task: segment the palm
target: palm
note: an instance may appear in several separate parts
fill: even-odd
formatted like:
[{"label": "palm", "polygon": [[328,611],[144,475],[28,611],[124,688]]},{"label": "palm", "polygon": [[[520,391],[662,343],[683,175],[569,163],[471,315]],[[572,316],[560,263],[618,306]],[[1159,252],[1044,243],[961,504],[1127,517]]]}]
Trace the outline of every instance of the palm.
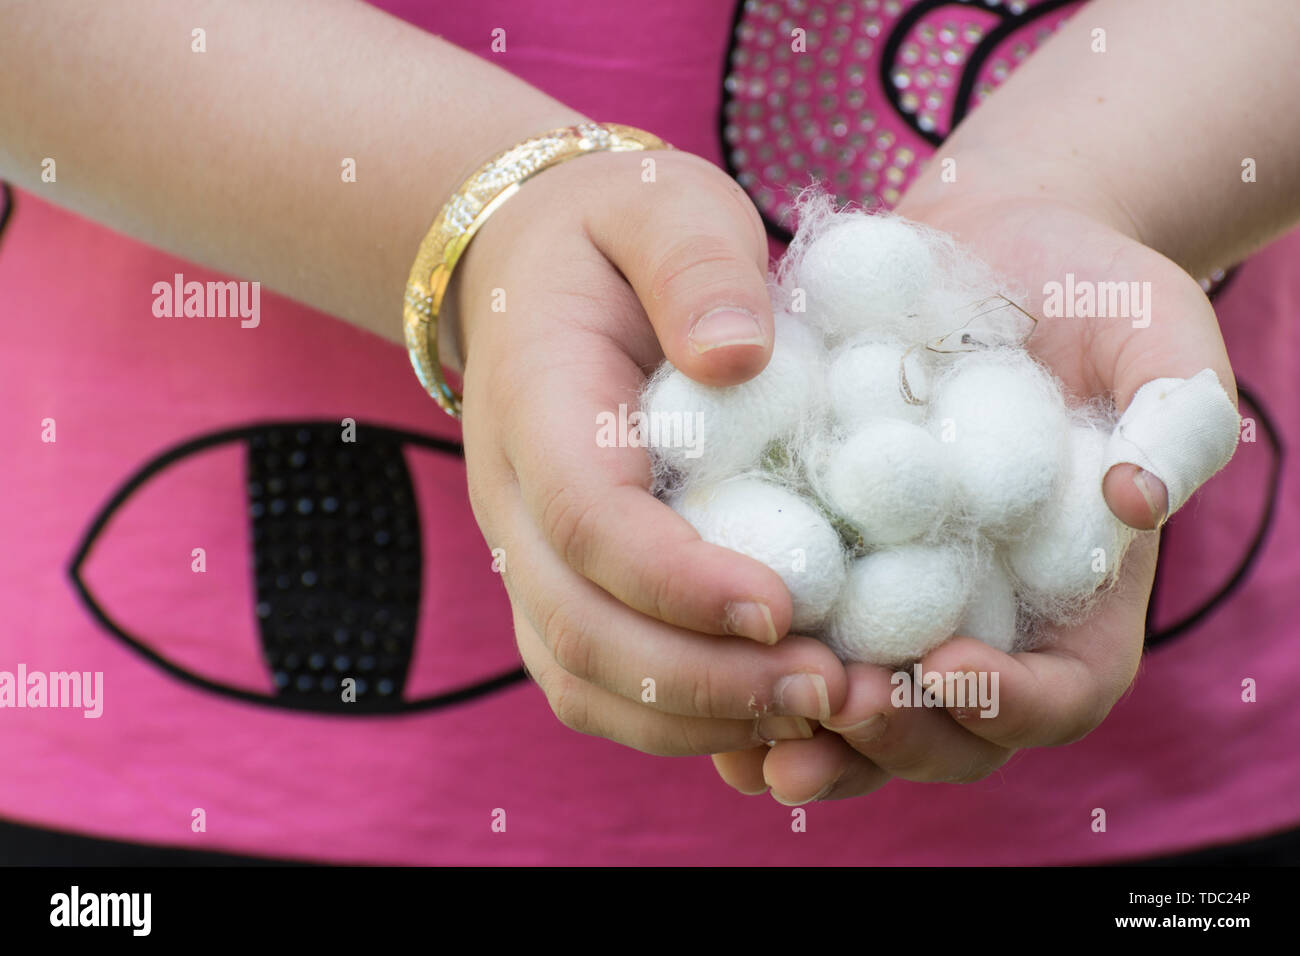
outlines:
[{"label": "palm", "polygon": [[[925,213],[925,222],[951,233],[1023,292],[1023,303],[1039,321],[1027,345],[1059,376],[1075,401],[1110,396],[1123,406],[1145,378],[1139,370],[1152,366],[1152,360],[1178,374],[1190,375],[1204,367],[1207,349],[1222,353],[1223,347],[1213,310],[1197,282],[1177,265],[1146,246],[1067,205],[1047,200],[1028,199],[988,206],[945,205]],[[1154,573],[1157,535],[1142,535],[1132,549],[1117,588],[1087,621],[1056,633],[1052,652],[1108,670],[1117,668],[1131,679],[1141,650],[1147,601]],[[1050,283],[1064,284],[1069,273],[1076,283],[1148,283],[1147,313],[1138,319],[1131,308],[1125,316],[1047,316],[1044,308]],[[1131,484],[1114,490],[1109,499],[1122,518],[1140,514],[1145,503]],[[998,656],[959,640],[945,655],[981,656],[994,665]],[[1115,700],[1097,700],[1103,714]]]},{"label": "palm", "polygon": [[[1195,280],[1169,259],[1064,203],[1030,199],[987,205],[947,204],[921,213],[920,220],[951,233],[1027,293],[1025,303],[1040,320],[1029,345],[1078,397],[1090,397],[1120,390],[1128,374],[1158,349],[1166,366],[1188,363],[1188,374],[1204,368],[1206,349],[1224,350],[1212,308]],[[1079,282],[1148,282],[1155,312],[1149,326],[1139,328],[1131,317],[1055,318],[1043,316],[1044,285],[1063,282],[1070,273]],[[1176,322],[1177,336],[1167,334]],[[1126,402],[1129,394],[1116,396]]]},{"label": "palm", "polygon": [[[1177,265],[1155,251],[1070,206],[1058,202],[1031,198],[988,206],[951,204],[924,213],[925,222],[951,233],[1025,293],[1024,304],[1039,320],[1027,345],[1059,376],[1075,400],[1110,396],[1123,405],[1149,376],[1141,370],[1160,366],[1168,374],[1191,375],[1205,367],[1207,353],[1222,355],[1224,348],[1212,307],[1197,282]],[[1060,652],[1095,660],[1098,646],[1106,648],[1112,662],[1126,661],[1135,669],[1143,637],[1146,604],[1155,568],[1156,535],[1143,535],[1134,546],[1115,593],[1083,624],[1062,630],[1053,646]],[[1079,283],[1137,283],[1148,291],[1145,313],[1139,318],[1133,308],[1124,316],[1047,316],[1044,307],[1049,283],[1065,284],[1068,273]],[[1125,519],[1140,515],[1145,502],[1130,484],[1108,489],[1111,506]]]},{"label": "palm", "polygon": [[[765,755],[724,755],[718,767],[733,779],[752,779],[759,762],[767,785],[789,797],[809,798],[829,780],[839,779],[824,796],[847,797],[876,788],[891,774],[917,780],[977,779],[1003,763],[1017,747],[1066,743],[1087,733],[1102,720],[1135,676],[1144,639],[1146,607],[1154,574],[1157,534],[1142,534],[1129,552],[1117,585],[1083,624],[1058,629],[1041,649],[1009,656],[970,638],[956,637],[921,662],[926,672],[987,671],[1000,674],[1001,715],[993,719],[962,720],[944,711],[896,710],[890,706],[888,675],[878,668],[850,664],[853,704],[830,723],[845,736],[821,732],[815,740],[782,742]],[[927,206],[903,204],[898,213],[951,234],[1005,278],[1014,297],[1039,319],[1027,346],[1059,376],[1075,402],[1110,395],[1123,408],[1139,386],[1156,377],[1189,376],[1211,365],[1232,396],[1235,392],[1214,312],[1196,281],[1172,261],[1069,204],[1031,197],[998,201],[955,198]],[[1078,282],[1149,282],[1149,311],[1135,327],[1134,317],[1055,317],[1044,315],[1045,286],[1065,282],[1068,273]],[[1134,465],[1113,468],[1104,485],[1108,503],[1122,519],[1137,527],[1152,527],[1151,509],[1132,481]],[[883,735],[857,741],[850,728],[874,712],[886,714],[888,729]]]}]

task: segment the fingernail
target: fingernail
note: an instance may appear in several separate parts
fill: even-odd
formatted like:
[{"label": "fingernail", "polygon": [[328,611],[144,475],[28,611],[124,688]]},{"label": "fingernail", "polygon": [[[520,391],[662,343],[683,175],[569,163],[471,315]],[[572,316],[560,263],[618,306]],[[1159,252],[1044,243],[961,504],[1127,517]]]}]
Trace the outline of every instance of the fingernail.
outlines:
[{"label": "fingernail", "polygon": [[829,724],[823,724],[827,729],[839,734],[847,741],[852,744],[863,745],[869,744],[879,739],[884,733],[887,728],[887,718],[882,714],[875,714],[863,721],[843,728],[836,727]]},{"label": "fingernail", "polygon": [[839,782],[839,777],[829,783],[813,797],[811,802],[816,802],[821,800],[828,796],[834,789]]},{"label": "fingernail", "polygon": [[779,681],[774,690],[774,707],[783,714],[793,714],[819,720],[829,719],[830,709],[826,680],[819,674],[801,673],[786,676]]},{"label": "fingernail", "polygon": [[701,354],[717,348],[745,345],[750,346],[765,346],[768,339],[754,314],[729,307],[724,307],[710,311],[695,321],[689,334],[689,339],[696,352]]},{"label": "fingernail", "polygon": [[838,777],[837,780],[832,781],[824,787],[816,794],[809,798],[801,800],[791,800],[783,797],[774,790],[771,791],[772,798],[784,806],[795,807],[819,801],[828,794],[834,787],[838,781]]},{"label": "fingernail", "polygon": [[768,645],[778,642],[778,637],[769,608],[765,604],[758,602],[734,602],[726,606],[726,627],[727,633],[752,639]]},{"label": "fingernail", "polygon": [[757,733],[760,739],[770,743],[779,740],[812,739],[813,731],[807,720],[801,717],[793,716],[785,716],[767,715],[759,718],[757,725]]},{"label": "fingernail", "polygon": [[1145,470],[1140,469],[1134,474],[1133,482],[1148,505],[1153,521],[1153,527],[1157,529],[1162,526],[1167,516],[1164,509],[1160,508],[1157,503],[1164,485],[1156,477]]}]

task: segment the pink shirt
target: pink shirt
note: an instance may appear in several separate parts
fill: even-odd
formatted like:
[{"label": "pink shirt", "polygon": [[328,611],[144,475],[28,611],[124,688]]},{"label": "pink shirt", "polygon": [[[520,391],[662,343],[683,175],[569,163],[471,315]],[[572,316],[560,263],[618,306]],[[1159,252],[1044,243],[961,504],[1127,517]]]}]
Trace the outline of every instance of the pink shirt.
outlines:
[{"label": "pink shirt", "polygon": [[[103,672],[102,715],[90,720],[76,709],[0,708],[0,818],[117,839],[258,855],[391,863],[1071,863],[1158,854],[1248,838],[1300,824],[1300,717],[1288,690],[1300,682],[1300,482],[1280,456],[1300,430],[1300,233],[1278,241],[1240,268],[1216,303],[1257,437],[1167,528],[1153,622],[1158,631],[1203,604],[1236,570],[1271,506],[1271,522],[1258,554],[1226,601],[1148,653],[1135,685],[1096,732],[1070,747],[1022,752],[992,778],[968,786],[895,783],[864,799],[810,806],[806,833],[791,832],[789,808],[734,793],[717,779],[708,758],[658,759],[562,727],[533,683],[519,681],[507,599],[469,510],[456,428],[421,391],[400,348],[267,292],[256,329],[234,318],[157,317],[154,284],[222,278],[19,193],[0,243],[1,429],[8,452],[3,481],[0,670]],[[789,140],[772,131],[771,117],[800,97],[791,73],[779,101],[782,4],[758,3],[743,18],[727,123],[718,124],[734,10],[731,2],[427,4],[395,1],[380,5],[500,65],[591,116],[640,126],[719,163],[728,137],[731,164],[773,219],[800,155],[846,189],[891,203],[948,124],[964,87],[974,101],[1051,19],[1030,16],[982,60],[975,54],[1006,13],[963,15],[950,42],[943,10],[918,19],[915,4],[866,4],[844,42],[867,38],[865,75],[833,74],[839,100],[812,108]],[[342,674],[365,674],[369,714],[304,711]],[[889,53],[908,81],[885,96],[879,61]],[[833,36],[836,4],[809,2],[826,14],[823,43]],[[494,27],[506,29],[507,52],[489,52]],[[1107,833],[1089,828],[1097,807],[1107,810]],[[345,418],[357,422],[357,443],[341,442]],[[1242,702],[1243,680],[1257,682],[1257,701]],[[963,40],[970,18],[986,24]],[[836,140],[840,112],[851,127]]]}]

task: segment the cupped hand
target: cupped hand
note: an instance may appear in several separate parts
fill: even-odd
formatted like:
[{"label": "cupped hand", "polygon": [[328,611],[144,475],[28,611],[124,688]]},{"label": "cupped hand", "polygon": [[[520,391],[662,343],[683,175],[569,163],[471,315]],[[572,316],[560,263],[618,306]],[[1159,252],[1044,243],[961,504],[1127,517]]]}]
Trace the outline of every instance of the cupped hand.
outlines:
[{"label": "cupped hand", "polygon": [[657,754],[697,754],[739,750],[772,740],[810,738],[812,724],[843,708],[848,688],[844,668],[828,649],[807,637],[785,637],[793,610],[779,575],[754,560],[703,542],[688,524],[648,492],[651,475],[647,450],[598,442],[599,422],[635,410],[644,375],[666,357],[697,381],[717,385],[740,383],[760,372],[771,354],[773,322],[766,283],[767,249],[761,220],[743,191],[720,170],[698,157],[673,151],[588,155],[541,172],[494,213],[469,246],[452,287],[464,366],[464,439],[471,505],[488,544],[499,553],[521,657],[560,720],[571,728]]},{"label": "cupped hand", "polygon": [[[892,776],[919,781],[965,782],[982,778],[1004,764],[1018,748],[1066,744],[1086,735],[1102,721],[1135,678],[1144,642],[1146,608],[1154,575],[1158,534],[1144,534],[1131,547],[1118,582],[1091,617],[1076,626],[1057,629],[1040,649],[1009,655],[960,635],[924,657],[922,672],[998,674],[998,715],[985,718],[970,708],[901,708],[892,706],[889,670],[852,663],[845,702],[810,738],[715,756],[722,779],[748,794],[769,786],[775,799],[791,804],[856,796],[879,787]],[[1039,321],[1027,345],[1056,373],[1076,400],[1110,394],[1122,411],[1142,384],[1160,377],[1187,377],[1211,367],[1235,402],[1235,384],[1213,309],[1197,282],[1172,261],[1142,244],[1124,224],[1068,203],[1034,197],[957,197],[925,204],[904,202],[898,213],[948,232],[1028,293],[1027,306]],[[1150,282],[1150,317],[1056,318],[1044,316],[1045,283],[1064,282],[1068,272],[1079,282]],[[1104,476],[1103,493],[1114,514],[1136,529],[1157,529],[1166,517],[1167,492],[1157,478],[1123,463]]]}]

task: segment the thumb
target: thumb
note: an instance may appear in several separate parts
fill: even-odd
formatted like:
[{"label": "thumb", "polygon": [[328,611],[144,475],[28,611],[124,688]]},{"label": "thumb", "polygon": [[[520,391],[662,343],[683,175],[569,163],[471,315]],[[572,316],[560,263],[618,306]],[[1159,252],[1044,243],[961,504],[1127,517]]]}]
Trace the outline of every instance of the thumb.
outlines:
[{"label": "thumb", "polygon": [[717,168],[696,157],[682,154],[661,160],[656,182],[647,184],[635,211],[608,206],[592,214],[587,224],[592,239],[629,282],[649,318],[666,359],[692,379],[711,386],[739,384],[757,375],[767,365],[773,341],[773,318],[766,278],[768,251],[763,222],[742,189]]},{"label": "thumb", "polygon": [[1240,431],[1235,382],[1213,308],[1195,280],[1162,256],[1156,266],[1167,279],[1150,283],[1146,314],[1133,320],[1114,351],[1112,388],[1122,415],[1106,447],[1102,492],[1113,513],[1123,522],[1142,531],[1157,528],[1185,503],[1192,493],[1231,459]]}]

